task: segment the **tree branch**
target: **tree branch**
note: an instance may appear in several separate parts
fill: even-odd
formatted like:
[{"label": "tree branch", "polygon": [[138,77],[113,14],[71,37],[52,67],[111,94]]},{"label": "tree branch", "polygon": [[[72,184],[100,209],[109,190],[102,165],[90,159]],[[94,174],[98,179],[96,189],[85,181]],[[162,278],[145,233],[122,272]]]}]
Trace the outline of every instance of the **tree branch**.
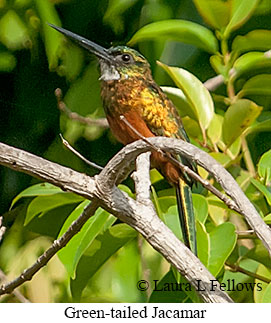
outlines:
[{"label": "tree branch", "polygon": [[[12,292],[15,297],[22,303],[30,303],[30,301],[22,295],[20,291],[19,290],[15,290]],[[4,272],[0,269],[0,279],[1,283],[6,282],[7,280],[7,278]]]},{"label": "tree branch", "polygon": [[204,82],[204,86],[210,91],[215,91],[218,87],[224,83],[224,77],[222,75],[218,75],[216,76],[211,78]]},{"label": "tree branch", "polygon": [[[0,163],[16,170],[30,174],[70,191],[81,195],[89,199],[98,199],[102,207],[139,231],[154,248],[159,252],[196,288],[199,280],[203,289],[198,292],[205,302],[231,302],[229,296],[218,288],[214,291],[210,290],[211,280],[215,279],[192,253],[175,236],[172,232],[157,216],[152,204],[146,205],[130,198],[115,186],[119,176],[123,176],[123,168],[127,168],[138,155],[149,150],[150,146],[141,140],[124,147],[99,174],[92,178],[23,151],[0,143]],[[148,138],[152,145],[167,152],[181,154],[190,159],[194,160],[201,166],[208,170],[217,180],[228,194],[235,202],[241,213],[245,215],[252,227],[270,251],[271,232],[261,219],[252,205],[240,189],[230,174],[208,154],[188,143],[176,139],[160,137]]]},{"label": "tree branch", "polygon": [[251,277],[255,279],[261,280],[262,281],[268,284],[271,282],[271,279],[267,278],[263,276],[250,271],[243,268],[235,264],[231,264],[227,262],[226,263],[226,269],[227,269],[233,272],[239,272]]},{"label": "tree branch", "polygon": [[139,203],[148,204],[150,203],[150,188],[151,184],[150,177],[150,152],[148,152],[138,156],[136,160],[136,170],[131,176],[133,179],[135,183],[136,199]]},{"label": "tree branch", "polygon": [[52,246],[43,253],[32,266],[25,270],[22,274],[12,281],[0,287],[0,295],[7,294],[5,293],[10,293],[16,288],[25,282],[31,280],[34,275],[43,267],[44,267],[53,256],[69,242],[74,235],[80,231],[82,227],[85,223],[95,212],[98,207],[97,201],[94,201],[89,204],[78,218],[77,220],[73,222],[65,233],[58,239],[53,242]]},{"label": "tree branch", "polygon": [[60,88],[55,89],[55,94],[57,101],[57,105],[58,109],[66,115],[69,119],[74,120],[88,126],[98,126],[104,128],[109,128],[109,126],[108,122],[106,118],[100,118],[96,119],[82,116],[77,113],[70,110],[66,105],[62,99],[62,92]]}]

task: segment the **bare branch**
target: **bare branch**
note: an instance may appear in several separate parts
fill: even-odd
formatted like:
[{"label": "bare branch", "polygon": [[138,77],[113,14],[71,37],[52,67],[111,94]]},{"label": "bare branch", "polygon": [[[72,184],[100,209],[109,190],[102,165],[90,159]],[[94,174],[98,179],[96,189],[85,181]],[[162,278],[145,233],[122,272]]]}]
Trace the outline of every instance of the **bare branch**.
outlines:
[{"label": "bare branch", "polygon": [[24,151],[4,144],[0,143],[0,164],[8,167],[17,171],[23,172],[27,174],[60,187],[65,191],[71,191],[86,198],[91,200],[94,197],[93,194],[95,187],[95,180],[85,174],[81,174],[71,169],[52,162],[48,162],[47,160]]},{"label": "bare branch", "polygon": [[[22,303],[30,303],[30,301],[22,295],[20,291],[19,290],[15,290],[12,292],[15,297]],[[7,278],[4,272],[0,269],[0,279],[1,283],[6,282],[7,280]]]},{"label": "bare branch", "polygon": [[233,272],[238,272],[242,273],[246,275],[262,281],[268,284],[271,282],[271,279],[268,278],[258,274],[245,269],[235,264],[231,264],[227,262],[226,265],[226,269],[227,269]]},{"label": "bare branch", "polygon": [[63,134],[59,134],[62,141],[63,145],[73,153],[87,164],[90,166],[99,170],[102,170],[103,168],[95,163],[88,160],[76,150],[72,147],[69,143],[62,135]]},{"label": "bare branch", "polygon": [[151,203],[150,196],[150,187],[151,183],[150,178],[150,152],[148,152],[138,156],[136,160],[136,170],[132,175],[132,177],[135,183],[136,198],[139,203],[147,204]]},{"label": "bare branch", "polygon": [[[218,284],[212,290],[210,282],[216,280],[208,271],[200,261],[172,232],[157,216],[152,204],[146,205],[130,198],[123,192],[118,189],[114,184],[122,173],[122,169],[127,167],[138,155],[149,150],[149,145],[141,141],[139,141],[123,148],[94,179],[88,177],[59,165],[56,170],[57,165],[43,159],[4,144],[0,144],[0,164],[5,165],[13,169],[25,172],[32,175],[50,182],[58,186],[81,195],[90,199],[98,199],[102,207],[123,221],[130,225],[143,235],[148,242],[159,252],[197,289],[199,294],[205,302],[231,302],[231,300],[225,292],[221,291]],[[156,140],[151,142],[164,150],[164,145],[169,145],[168,138],[153,138]],[[202,288],[198,290],[198,284],[199,280]],[[176,143],[177,147],[178,139],[169,144]],[[184,145],[187,149],[190,145],[186,143]]]},{"label": "bare branch", "polygon": [[51,247],[44,252],[37,260],[32,266],[25,270],[24,270],[22,274],[12,281],[0,287],[0,295],[7,294],[5,293],[10,293],[16,288],[25,282],[31,280],[34,275],[43,267],[44,267],[53,256],[69,242],[74,235],[80,231],[82,227],[85,223],[95,212],[98,207],[97,201],[93,201],[87,206],[77,220],[72,223],[68,229],[59,239],[55,240]]},{"label": "bare branch", "polygon": [[208,80],[204,82],[204,86],[210,91],[215,91],[218,87],[224,83],[224,77],[222,75],[218,75],[214,77],[209,79]]},{"label": "bare branch", "polygon": [[77,121],[82,124],[89,126],[98,126],[104,128],[109,128],[108,122],[106,118],[102,118],[96,119],[88,117],[84,117],[75,112],[72,112],[66,105],[62,99],[62,92],[60,88],[55,89],[55,95],[57,99],[57,103],[58,109],[66,115],[69,119]]}]

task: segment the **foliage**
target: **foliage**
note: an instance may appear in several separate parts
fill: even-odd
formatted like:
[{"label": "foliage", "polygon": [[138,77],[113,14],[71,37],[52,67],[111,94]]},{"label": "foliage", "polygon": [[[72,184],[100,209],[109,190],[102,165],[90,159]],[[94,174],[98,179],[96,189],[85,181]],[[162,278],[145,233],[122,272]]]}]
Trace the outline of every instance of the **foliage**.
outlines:
[{"label": "foliage", "polygon": [[[53,95],[54,88],[60,86],[66,91],[64,100],[68,107],[81,115],[96,118],[104,116],[99,95],[98,73],[95,65],[86,58],[85,53],[49,27],[45,22],[50,22],[86,36],[99,44],[126,42],[131,46],[136,46],[150,60],[155,78],[165,91],[177,106],[191,141],[209,153],[231,173],[267,223],[271,224],[271,100],[271,30],[266,29],[271,17],[271,8],[268,0],[246,0],[140,1],[113,0],[109,1],[75,1],[16,0],[0,2],[0,67],[3,77],[12,81],[14,89],[8,88],[1,95],[4,106],[0,137],[8,143],[28,149],[79,170],[94,173],[63,148],[56,136],[59,128]],[[71,300],[93,302],[144,302],[148,301],[167,302],[186,302],[199,301],[194,291],[182,291],[175,295],[148,291],[143,293],[136,288],[137,280],[146,279],[151,283],[160,279],[159,286],[166,282],[182,282],[183,278],[178,275],[159,254],[150,248],[136,232],[100,208],[83,228],[58,255],[62,263],[56,260],[44,270],[31,282],[22,287],[21,291],[32,301],[65,302]],[[213,195],[200,187],[195,187],[193,197],[196,216],[199,258],[219,281],[226,284],[233,279],[235,284],[255,283],[263,287],[246,290],[226,289],[233,299],[240,302],[271,302],[271,263],[266,250],[258,239],[241,239],[240,232],[249,229],[243,218],[229,209]],[[0,267],[12,277],[31,264],[39,253],[54,239],[63,233],[88,202],[77,196],[47,184],[30,185],[30,179],[23,178],[23,184],[16,185],[19,178],[3,171],[2,187],[6,189],[12,186],[9,193],[3,193],[2,200],[9,200],[24,187],[29,187],[14,198],[9,211],[3,206],[5,225],[9,227],[0,247]],[[63,114],[60,118],[60,130],[69,142],[76,145],[89,158],[103,165],[120,147],[107,131],[94,126],[82,125]],[[156,170],[152,170],[152,197],[159,216],[172,230],[182,240],[178,219],[175,195]],[[222,75],[225,81],[210,93],[202,82],[216,75]],[[129,181],[120,187],[132,196]],[[34,290],[37,284],[45,290],[44,296]],[[206,171],[199,169],[201,175],[213,182]],[[2,300],[15,301],[11,296]],[[19,117],[23,120],[17,128]],[[246,273],[235,268],[243,268]]]}]

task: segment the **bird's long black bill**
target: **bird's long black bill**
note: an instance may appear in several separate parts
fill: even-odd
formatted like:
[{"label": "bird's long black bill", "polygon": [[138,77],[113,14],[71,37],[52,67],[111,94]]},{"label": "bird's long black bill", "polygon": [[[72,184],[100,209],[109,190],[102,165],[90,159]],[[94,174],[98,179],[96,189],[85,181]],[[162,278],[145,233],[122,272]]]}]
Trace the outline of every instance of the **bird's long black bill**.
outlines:
[{"label": "bird's long black bill", "polygon": [[48,23],[48,25],[63,34],[82,47],[99,57],[111,63],[112,59],[108,53],[107,49],[85,38],[65,29],[61,27],[56,26],[52,24]]}]

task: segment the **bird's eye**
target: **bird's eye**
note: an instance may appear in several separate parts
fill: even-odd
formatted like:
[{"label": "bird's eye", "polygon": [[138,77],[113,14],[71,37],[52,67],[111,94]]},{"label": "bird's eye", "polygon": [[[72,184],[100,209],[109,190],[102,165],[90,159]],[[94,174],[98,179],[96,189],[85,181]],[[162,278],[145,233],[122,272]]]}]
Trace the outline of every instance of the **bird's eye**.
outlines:
[{"label": "bird's eye", "polygon": [[122,54],[121,57],[122,61],[126,63],[130,62],[131,60],[131,56],[128,54]]}]

